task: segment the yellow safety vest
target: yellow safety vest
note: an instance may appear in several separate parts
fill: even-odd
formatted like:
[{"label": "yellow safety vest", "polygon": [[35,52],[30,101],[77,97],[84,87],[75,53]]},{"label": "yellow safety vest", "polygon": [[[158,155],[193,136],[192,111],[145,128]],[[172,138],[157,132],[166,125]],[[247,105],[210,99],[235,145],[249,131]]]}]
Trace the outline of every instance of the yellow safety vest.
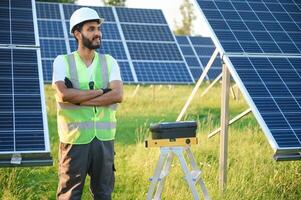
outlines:
[{"label": "yellow safety vest", "polygon": [[[116,119],[115,115],[116,111],[116,104],[104,107],[98,106],[80,106],[65,102],[59,102],[57,99],[57,122],[60,141],[64,143],[75,144],[86,144],[92,141],[95,136],[100,140],[105,141],[112,140],[115,138],[116,126]],[[87,73],[87,68],[85,64],[81,59],[77,52],[64,56],[66,63],[66,68],[67,76],[73,84],[73,88],[83,90],[89,90],[89,82],[91,81]],[[98,64],[94,69],[92,80],[94,81],[94,89],[107,88],[109,81],[109,75],[111,71],[112,61],[110,56],[102,54],[95,53],[95,58]]]}]

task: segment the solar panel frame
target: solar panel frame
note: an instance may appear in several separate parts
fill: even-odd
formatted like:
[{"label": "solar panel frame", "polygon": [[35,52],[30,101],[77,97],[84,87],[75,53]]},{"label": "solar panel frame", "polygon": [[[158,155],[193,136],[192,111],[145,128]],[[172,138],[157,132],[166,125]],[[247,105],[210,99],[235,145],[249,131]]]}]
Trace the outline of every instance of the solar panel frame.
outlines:
[{"label": "solar panel frame", "polygon": [[[275,138],[275,134],[273,135],[267,123],[264,119],[265,118],[262,114],[267,112],[267,114],[264,114],[268,119],[269,115],[273,117],[273,115],[268,113],[269,109],[269,105],[265,103],[264,107],[257,106],[252,98],[259,99],[264,98],[267,102],[267,93],[270,93],[271,90],[264,87],[261,89],[257,83],[258,82],[247,83],[241,79],[243,77],[238,75],[237,69],[235,69],[230,59],[241,58],[248,58],[246,59],[255,58],[266,58],[268,59],[279,58],[283,59],[283,57],[264,56],[260,57],[256,56],[228,56],[223,58],[227,65],[230,72],[235,81],[244,95],[255,117],[261,126],[263,130],[267,137],[270,144],[277,154],[281,153],[294,152],[299,152],[301,149],[301,143],[294,147],[282,147],[276,142]],[[256,89],[259,90],[259,94],[255,95],[256,94],[250,94],[247,87],[253,87],[249,85],[253,84]],[[293,58],[301,60],[301,56],[296,56],[292,57],[287,58]],[[275,129],[283,128],[280,124],[276,122],[276,126],[281,126]],[[253,80],[252,75],[248,74],[247,77],[252,77],[249,79]],[[277,96],[270,94],[272,98],[278,98]],[[276,93],[279,88],[277,87]],[[273,118],[273,120],[277,119],[278,118]]]}]

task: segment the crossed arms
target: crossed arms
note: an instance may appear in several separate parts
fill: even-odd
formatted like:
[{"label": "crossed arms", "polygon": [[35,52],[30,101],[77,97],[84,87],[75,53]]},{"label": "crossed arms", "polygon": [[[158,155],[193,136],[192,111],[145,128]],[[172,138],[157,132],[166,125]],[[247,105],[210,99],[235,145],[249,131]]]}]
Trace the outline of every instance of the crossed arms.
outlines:
[{"label": "crossed arms", "polygon": [[53,86],[56,90],[58,98],[59,101],[64,102],[68,102],[74,104],[78,104],[84,106],[108,106],[117,103],[121,103],[123,98],[123,86],[122,82],[118,80],[114,80],[109,83],[109,88],[113,89],[111,91],[104,94],[103,95],[103,90],[80,90],[72,88],[67,88],[64,81],[57,81]]}]

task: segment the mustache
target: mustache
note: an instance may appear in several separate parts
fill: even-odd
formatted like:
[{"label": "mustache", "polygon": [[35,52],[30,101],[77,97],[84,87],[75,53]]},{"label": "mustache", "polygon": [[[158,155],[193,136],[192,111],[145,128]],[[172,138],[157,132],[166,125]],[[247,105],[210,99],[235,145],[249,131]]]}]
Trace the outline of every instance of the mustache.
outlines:
[{"label": "mustache", "polygon": [[94,39],[92,40],[97,39],[101,39],[101,37],[100,36],[96,36],[92,38]]}]

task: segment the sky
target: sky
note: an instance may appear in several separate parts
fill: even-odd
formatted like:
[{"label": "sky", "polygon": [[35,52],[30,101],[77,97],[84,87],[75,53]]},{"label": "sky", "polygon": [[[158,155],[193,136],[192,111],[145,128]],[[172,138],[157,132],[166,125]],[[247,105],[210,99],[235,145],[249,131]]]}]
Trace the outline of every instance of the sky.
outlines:
[{"label": "sky", "polygon": [[[171,29],[173,29],[175,24],[175,20],[176,20],[181,23],[181,20],[180,7],[183,2],[183,0],[127,0],[126,2],[126,6],[130,8],[142,8],[157,9],[161,9],[163,12]],[[206,26],[202,19],[200,12],[196,9],[194,13],[196,14],[197,18],[194,22],[193,27],[193,35],[196,35],[209,36],[209,32],[206,28]],[[77,0],[77,3],[81,5],[90,5],[99,6],[103,5],[102,0]],[[190,0],[192,1],[190,2],[195,4],[195,0]],[[197,8],[197,6],[193,7]]]}]

